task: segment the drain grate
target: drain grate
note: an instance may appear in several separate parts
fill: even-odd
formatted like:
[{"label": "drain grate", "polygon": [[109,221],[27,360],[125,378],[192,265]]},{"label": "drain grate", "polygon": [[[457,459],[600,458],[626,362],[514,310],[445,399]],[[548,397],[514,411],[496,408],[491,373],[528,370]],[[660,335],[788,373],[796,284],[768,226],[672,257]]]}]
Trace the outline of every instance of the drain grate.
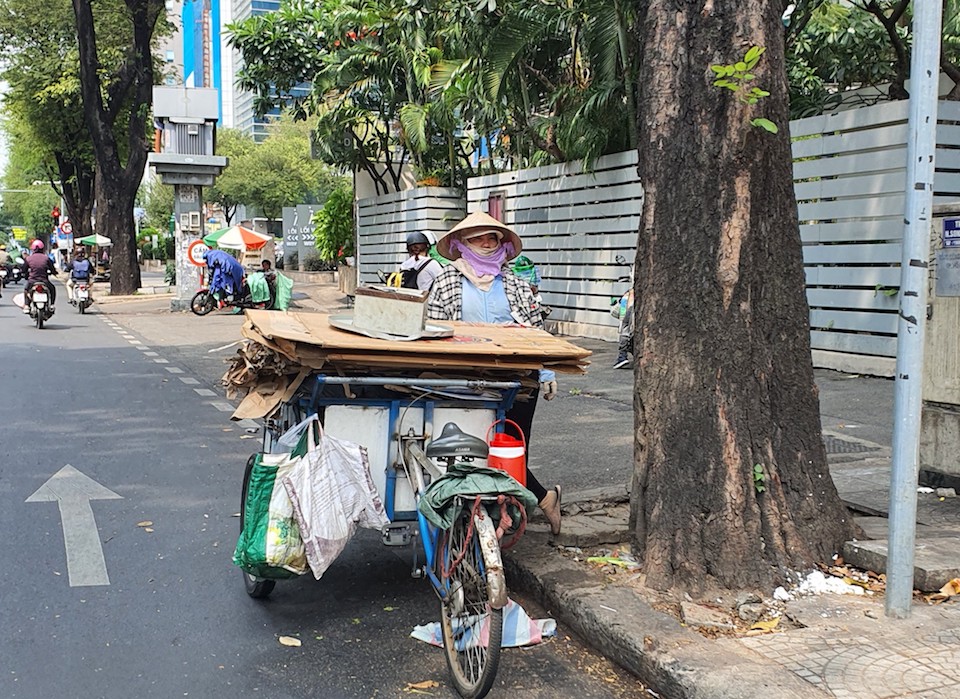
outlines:
[{"label": "drain grate", "polygon": [[874,446],[856,441],[850,441],[830,435],[823,435],[823,439],[827,454],[841,454],[864,453],[878,451],[881,447],[878,445]]}]

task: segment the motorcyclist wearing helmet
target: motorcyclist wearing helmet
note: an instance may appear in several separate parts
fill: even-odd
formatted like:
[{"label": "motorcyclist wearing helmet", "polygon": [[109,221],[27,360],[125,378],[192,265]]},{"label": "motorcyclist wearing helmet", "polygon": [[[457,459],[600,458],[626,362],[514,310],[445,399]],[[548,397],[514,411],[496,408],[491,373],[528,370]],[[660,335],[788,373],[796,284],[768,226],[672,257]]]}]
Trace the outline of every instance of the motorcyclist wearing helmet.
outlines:
[{"label": "motorcyclist wearing helmet", "polygon": [[70,305],[76,305],[75,292],[75,287],[78,282],[86,282],[90,292],[90,299],[92,302],[92,279],[96,272],[95,265],[91,261],[86,258],[86,251],[82,248],[78,248],[72,261],[67,264],[64,271],[70,274],[69,275],[66,285],[68,292],[68,297]]},{"label": "motorcyclist wearing helmet", "polygon": [[424,290],[430,289],[436,276],[442,271],[441,264],[427,254],[432,244],[428,237],[423,232],[412,232],[406,236],[406,247],[409,257],[400,266],[403,287]]},{"label": "motorcyclist wearing helmet", "polygon": [[47,287],[52,312],[56,299],[56,289],[49,279],[50,274],[56,275],[56,269],[52,260],[45,254],[43,241],[37,239],[31,243],[30,248],[32,252],[24,261],[22,268],[26,280],[25,299],[23,313],[28,314],[33,292],[33,286],[38,283],[44,283]]}]

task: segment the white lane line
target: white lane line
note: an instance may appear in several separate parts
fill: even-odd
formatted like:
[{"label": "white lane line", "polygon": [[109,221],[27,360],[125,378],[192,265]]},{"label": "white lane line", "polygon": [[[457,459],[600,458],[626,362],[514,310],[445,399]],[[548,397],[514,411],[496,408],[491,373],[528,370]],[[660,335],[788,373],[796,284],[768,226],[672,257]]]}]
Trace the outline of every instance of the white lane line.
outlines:
[{"label": "white lane line", "polygon": [[231,404],[225,401],[213,401],[209,404],[218,410],[224,412],[232,412],[236,409]]},{"label": "white lane line", "polygon": [[188,385],[197,385],[200,383],[197,379],[190,377],[179,377],[180,381]]},{"label": "white lane line", "polygon": [[133,340],[128,340],[128,343],[134,345],[134,346],[138,345],[142,345],[142,342],[138,340],[132,339]]},{"label": "white lane line", "polygon": [[204,388],[196,388],[192,390],[194,390],[198,395],[208,397],[218,395],[214,391]]},{"label": "white lane line", "polygon": [[152,360],[156,363],[161,364],[165,364],[169,363],[167,359],[161,358],[155,358]]},{"label": "white lane line", "polygon": [[146,346],[141,345],[136,347],[139,350],[143,352],[147,352],[151,349],[150,348]]},{"label": "white lane line", "polygon": [[175,367],[165,367],[165,369],[169,372],[173,374],[179,374],[184,373],[182,369]]},{"label": "white lane line", "polygon": [[260,425],[255,421],[251,419],[244,419],[237,422],[237,424],[245,429],[259,429]]},{"label": "white lane line", "polygon": [[[149,357],[157,357],[160,355],[156,352],[152,351],[145,351],[144,354]],[[149,348],[144,348],[147,349]]]}]

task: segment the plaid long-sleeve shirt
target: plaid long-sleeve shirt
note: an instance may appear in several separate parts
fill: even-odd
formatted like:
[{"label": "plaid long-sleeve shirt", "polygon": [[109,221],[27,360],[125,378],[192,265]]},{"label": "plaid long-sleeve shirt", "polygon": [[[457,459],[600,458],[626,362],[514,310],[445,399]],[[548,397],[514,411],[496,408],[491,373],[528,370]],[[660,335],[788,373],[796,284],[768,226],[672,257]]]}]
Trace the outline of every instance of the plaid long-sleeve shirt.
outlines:
[{"label": "plaid long-sleeve shirt", "polygon": [[[462,286],[464,278],[454,266],[447,266],[435,279],[427,301],[427,317],[434,320],[462,320]],[[503,268],[500,273],[503,283],[504,291],[513,316],[520,324],[541,328],[543,324],[539,303],[535,298],[528,283],[520,278],[507,268]]]}]

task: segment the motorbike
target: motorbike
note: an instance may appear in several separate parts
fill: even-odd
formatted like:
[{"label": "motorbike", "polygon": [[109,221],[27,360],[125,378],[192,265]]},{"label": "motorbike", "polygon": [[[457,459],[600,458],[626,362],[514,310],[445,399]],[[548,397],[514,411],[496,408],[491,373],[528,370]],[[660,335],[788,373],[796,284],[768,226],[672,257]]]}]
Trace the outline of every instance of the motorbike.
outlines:
[{"label": "motorbike", "polygon": [[54,313],[54,309],[50,299],[48,287],[42,283],[34,283],[29,308],[29,314],[36,324],[37,329],[42,329],[44,324]]},{"label": "motorbike", "polygon": [[6,288],[7,284],[8,271],[6,267],[0,266],[0,287]]},{"label": "motorbike", "polygon": [[21,266],[23,263],[23,259],[18,257],[14,259],[14,264],[10,272],[8,283],[18,283],[23,280],[23,275]]},{"label": "motorbike", "polygon": [[80,314],[84,314],[86,309],[93,303],[90,292],[90,284],[86,281],[78,281],[75,283],[74,294],[74,300]]},{"label": "motorbike", "polygon": [[192,298],[190,306],[192,312],[199,316],[204,316],[216,309],[222,309],[230,307],[237,309],[269,309],[273,307],[275,301],[273,289],[270,293],[270,298],[265,301],[253,302],[248,288],[245,282],[243,289],[238,297],[223,290],[212,291],[206,287],[201,288]]}]

